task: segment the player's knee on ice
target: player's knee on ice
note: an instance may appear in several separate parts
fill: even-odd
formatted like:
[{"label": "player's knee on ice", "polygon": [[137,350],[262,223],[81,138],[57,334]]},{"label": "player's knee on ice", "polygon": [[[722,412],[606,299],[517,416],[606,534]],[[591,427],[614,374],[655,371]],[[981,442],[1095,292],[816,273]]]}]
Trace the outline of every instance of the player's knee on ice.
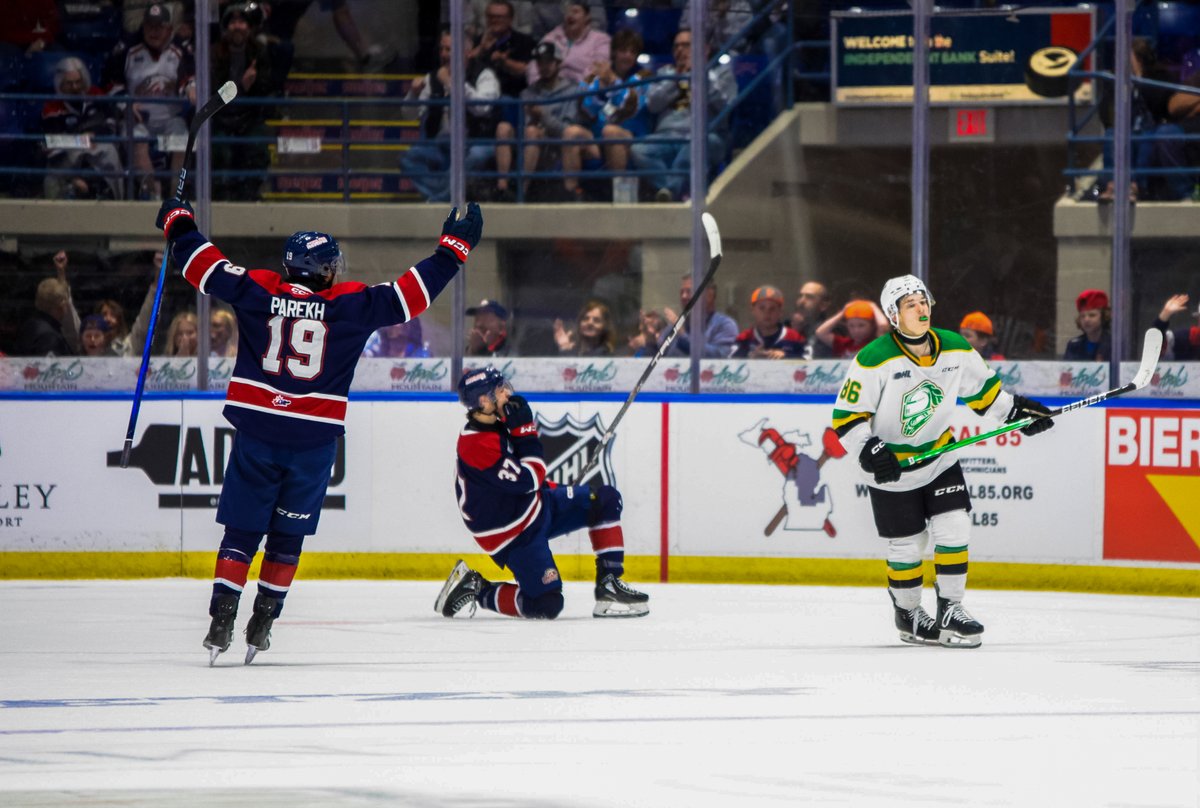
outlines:
[{"label": "player's knee on ice", "polygon": [[591,504],[588,516],[588,525],[593,526],[604,523],[618,521],[623,508],[623,501],[619,492],[615,487],[608,485],[592,486],[590,492]]},{"label": "player's knee on ice", "polygon": [[544,594],[536,598],[525,599],[522,605],[523,614],[526,618],[535,619],[555,619],[561,612],[564,605],[564,599],[561,591],[556,590]]}]

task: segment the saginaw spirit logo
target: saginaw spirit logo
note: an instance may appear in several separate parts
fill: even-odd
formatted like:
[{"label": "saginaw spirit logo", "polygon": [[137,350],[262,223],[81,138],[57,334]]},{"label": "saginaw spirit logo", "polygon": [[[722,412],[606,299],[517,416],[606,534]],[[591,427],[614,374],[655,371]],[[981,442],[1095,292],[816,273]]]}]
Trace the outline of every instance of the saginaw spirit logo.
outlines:
[{"label": "saginaw spirit logo", "polygon": [[[160,487],[157,506],[161,509],[213,509],[217,506],[227,460],[236,431],[229,426],[216,426],[209,429],[196,426],[184,427],[178,424],[149,424],[130,454],[129,467],[140,469],[154,485]],[[337,451],[329,487],[332,492],[345,480],[345,439],[340,436],[337,440]],[[326,493],[323,509],[346,510],[346,496],[340,493]],[[106,453],[107,468],[119,468],[122,451],[117,450]]]},{"label": "saginaw spirit logo", "polygon": [[[611,463],[611,441],[606,447],[601,443],[605,429],[598,414],[581,423],[569,414],[554,422],[547,421],[539,414],[537,418],[547,469],[547,479],[561,485],[604,484],[615,486],[615,477]],[[585,479],[577,478],[588,463],[597,453],[601,453],[598,462]]]},{"label": "saginaw spirit logo", "polygon": [[822,478],[821,470],[828,461],[839,459],[846,454],[833,428],[826,428],[822,434],[820,454],[809,451],[813,445],[810,433],[794,430],[782,433],[765,418],[737,436],[743,443],[760,449],[766,456],[767,461],[782,477],[782,506],[764,527],[764,536],[771,536],[780,525],[791,531],[812,531],[823,530],[829,538],[836,538],[837,532],[831,518],[834,510],[831,493],[827,484]]}]

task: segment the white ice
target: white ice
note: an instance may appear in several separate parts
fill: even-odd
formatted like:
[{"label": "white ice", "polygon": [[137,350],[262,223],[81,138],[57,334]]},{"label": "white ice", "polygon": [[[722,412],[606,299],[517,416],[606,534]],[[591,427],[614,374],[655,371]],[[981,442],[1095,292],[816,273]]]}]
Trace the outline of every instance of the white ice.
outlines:
[{"label": "white ice", "polygon": [[[440,582],[296,582],[269,649],[245,667],[243,637],[211,669],[201,641],[207,628],[208,583],[196,580],[0,583],[0,806],[426,806],[483,807],[832,805],[839,806],[1197,806],[1200,802],[1200,599],[973,590],[966,605],[988,628],[977,650],[904,646],[897,638],[884,588],[650,585],[651,614],[642,619],[593,620],[588,585],[567,584],[567,609],[557,622],[523,622],[481,612],[472,620],[442,618],[431,610]],[[243,598],[239,631],[249,611],[253,588]]]}]

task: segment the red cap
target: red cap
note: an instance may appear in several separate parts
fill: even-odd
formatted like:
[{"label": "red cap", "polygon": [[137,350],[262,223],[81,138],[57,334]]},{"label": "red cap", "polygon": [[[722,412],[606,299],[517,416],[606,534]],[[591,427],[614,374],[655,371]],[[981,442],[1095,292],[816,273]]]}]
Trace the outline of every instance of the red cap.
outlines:
[{"label": "red cap", "polygon": [[1109,299],[1107,293],[1101,290],[1089,289],[1080,293],[1076,300],[1077,311],[1081,312],[1087,310],[1104,309],[1109,307]]}]

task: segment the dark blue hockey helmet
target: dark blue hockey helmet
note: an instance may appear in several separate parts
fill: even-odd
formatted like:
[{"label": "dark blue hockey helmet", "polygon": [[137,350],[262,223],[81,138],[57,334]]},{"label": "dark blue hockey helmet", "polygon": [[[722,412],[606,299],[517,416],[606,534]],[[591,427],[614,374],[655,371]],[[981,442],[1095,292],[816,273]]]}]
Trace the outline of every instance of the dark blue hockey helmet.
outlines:
[{"label": "dark blue hockey helmet", "polygon": [[337,241],[328,234],[310,231],[303,231],[293,234],[287,241],[284,249],[283,268],[285,277],[291,282],[301,284],[315,291],[322,291],[333,285],[335,278],[345,271],[345,262]]},{"label": "dark blue hockey helmet", "polygon": [[463,374],[458,383],[457,388],[460,401],[469,410],[478,409],[479,397],[486,396],[494,397],[496,390],[508,385],[508,381],[503,374],[492,365],[488,365],[484,367],[464,370]]}]

